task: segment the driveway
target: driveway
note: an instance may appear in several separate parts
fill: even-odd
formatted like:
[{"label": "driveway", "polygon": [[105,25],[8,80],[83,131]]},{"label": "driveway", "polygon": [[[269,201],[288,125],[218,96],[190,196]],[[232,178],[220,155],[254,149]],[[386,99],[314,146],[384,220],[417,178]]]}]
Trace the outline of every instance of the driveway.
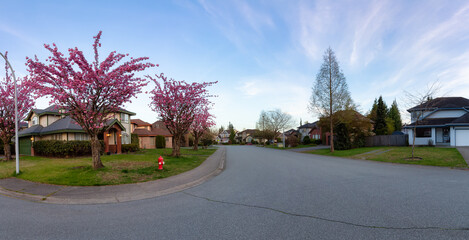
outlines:
[{"label": "driveway", "polygon": [[227,147],[226,169],[221,174],[199,186],[179,192],[155,198],[122,203],[86,205],[63,205],[34,203],[0,196],[0,231],[4,239],[201,239],[469,239],[469,191],[467,185],[469,181],[469,171],[455,170],[445,168],[402,165],[321,156],[247,146]]}]

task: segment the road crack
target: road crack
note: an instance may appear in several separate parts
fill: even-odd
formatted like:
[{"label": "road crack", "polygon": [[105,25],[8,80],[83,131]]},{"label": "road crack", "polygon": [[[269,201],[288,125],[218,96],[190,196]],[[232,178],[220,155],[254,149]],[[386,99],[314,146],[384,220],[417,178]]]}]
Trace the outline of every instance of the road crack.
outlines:
[{"label": "road crack", "polygon": [[469,227],[459,228],[451,228],[428,226],[430,227],[398,227],[380,226],[361,224],[339,220],[329,219],[327,218],[304,214],[293,213],[277,209],[269,207],[254,205],[239,203],[217,200],[197,195],[182,191],[182,193],[192,197],[205,200],[211,202],[239,206],[268,210],[276,212],[290,216],[300,217],[314,219],[329,222],[343,224],[357,227],[377,229],[400,230],[434,230],[457,231],[469,231]]}]

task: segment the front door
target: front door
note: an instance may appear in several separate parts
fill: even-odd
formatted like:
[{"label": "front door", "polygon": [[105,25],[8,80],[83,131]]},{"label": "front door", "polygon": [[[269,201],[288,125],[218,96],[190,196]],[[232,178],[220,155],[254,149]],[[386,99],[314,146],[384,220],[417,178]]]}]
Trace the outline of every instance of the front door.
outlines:
[{"label": "front door", "polygon": [[442,129],[443,131],[443,143],[448,143],[449,145],[450,141],[450,129],[451,128],[447,127]]}]

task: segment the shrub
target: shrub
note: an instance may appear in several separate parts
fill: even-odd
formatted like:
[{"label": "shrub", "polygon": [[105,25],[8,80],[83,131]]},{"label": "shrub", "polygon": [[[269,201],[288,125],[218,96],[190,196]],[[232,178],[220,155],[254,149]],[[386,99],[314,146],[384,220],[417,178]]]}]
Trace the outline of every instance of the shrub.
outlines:
[{"label": "shrub", "polygon": [[340,150],[345,150],[353,148],[350,140],[350,137],[348,132],[347,125],[343,123],[339,123],[335,128],[336,130],[336,134],[337,134],[334,140],[335,149]]},{"label": "shrub", "polygon": [[156,148],[163,148],[167,147],[165,145],[166,141],[164,136],[160,135],[158,135],[157,137],[156,135],[155,142],[156,140],[155,144]]},{"label": "shrub", "polygon": [[282,139],[282,138],[276,138],[277,143],[284,141]]},{"label": "shrub", "polygon": [[[34,141],[33,146],[35,155],[55,157],[65,157],[84,156],[91,155],[91,141],[70,141],[48,140],[42,140],[40,141]],[[104,151],[104,141],[100,140],[101,146],[101,153],[105,152]]]},{"label": "shrub", "polygon": [[303,144],[307,144],[306,145],[311,143],[311,140],[309,136],[305,136],[303,139]]},{"label": "shrub", "polygon": [[322,140],[320,139],[315,139],[317,140],[313,140],[313,143],[317,145],[318,145],[322,144]]},{"label": "shrub", "polygon": [[294,147],[298,146],[298,138],[296,136],[292,135],[293,136],[289,136],[287,139],[287,145],[290,147]]},{"label": "shrub", "polygon": [[136,144],[134,143],[139,144],[139,140],[138,135],[134,134],[131,134],[131,144]]},{"label": "shrub", "polygon": [[214,142],[210,139],[202,139],[202,142],[203,146],[208,146],[212,145],[212,142]]},{"label": "shrub", "polygon": [[251,143],[256,145],[260,143],[259,142],[254,140],[252,140]]},{"label": "shrub", "polygon": [[123,153],[134,152],[135,152],[139,151],[139,147],[138,143],[132,143],[130,144],[122,144],[121,148]]}]

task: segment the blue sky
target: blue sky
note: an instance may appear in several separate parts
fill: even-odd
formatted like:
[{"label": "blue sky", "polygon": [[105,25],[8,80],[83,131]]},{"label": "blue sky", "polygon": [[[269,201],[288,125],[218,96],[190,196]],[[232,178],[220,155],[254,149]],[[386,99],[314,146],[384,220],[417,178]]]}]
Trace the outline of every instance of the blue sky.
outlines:
[{"label": "blue sky", "polygon": [[[9,1],[1,0],[0,8],[0,51],[9,51],[9,57],[19,75],[26,75],[25,57],[37,55],[41,59],[45,59],[49,54],[43,47],[43,43],[56,43],[65,53],[68,48],[76,46],[92,57],[92,37],[102,30],[102,47],[100,51],[103,56],[114,50],[135,57],[146,56],[161,67],[147,70],[145,74],[163,73],[178,80],[185,80],[189,82],[220,81],[210,91],[219,96],[213,100],[215,106],[213,110],[218,126],[232,122],[237,129],[254,128],[261,111],[278,108],[291,114],[297,121],[316,121],[318,116],[307,111],[307,107],[315,77],[319,69],[324,51],[330,46],[335,52],[340,65],[346,77],[353,100],[360,105],[361,112],[366,113],[370,108],[374,99],[382,95],[389,106],[396,98],[404,118],[408,119],[403,91],[413,91],[420,90],[433,81],[439,80],[442,86],[440,95],[469,97],[469,1],[272,1],[268,0],[252,1],[235,0],[215,1],[203,0],[141,1]],[[137,118],[150,122],[157,120],[157,114],[149,109],[149,96],[143,93],[124,107],[137,113]],[[35,107],[42,108],[48,105],[47,99],[38,99]],[[154,86],[150,84],[144,91]]]}]

